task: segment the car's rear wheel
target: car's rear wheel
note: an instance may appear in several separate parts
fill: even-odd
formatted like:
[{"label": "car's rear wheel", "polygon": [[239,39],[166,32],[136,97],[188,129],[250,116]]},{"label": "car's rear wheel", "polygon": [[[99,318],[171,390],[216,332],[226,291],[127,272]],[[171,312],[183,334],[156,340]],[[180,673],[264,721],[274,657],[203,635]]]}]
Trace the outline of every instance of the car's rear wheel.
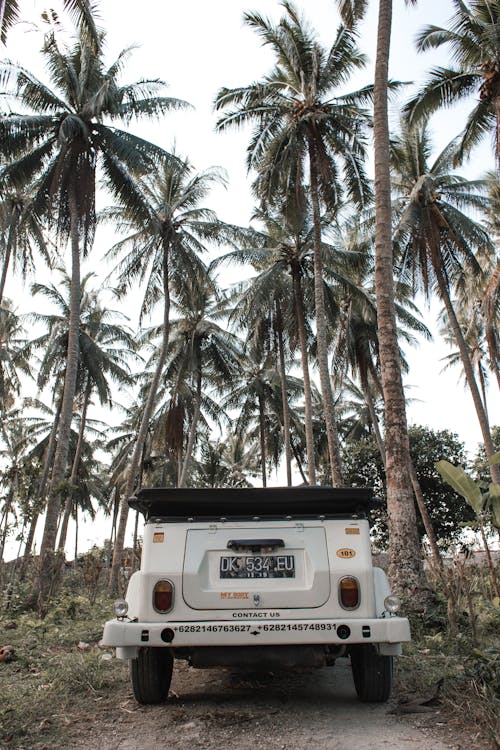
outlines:
[{"label": "car's rear wheel", "polygon": [[379,655],[371,644],[353,646],[350,653],[353,677],[355,688],[359,699],[364,702],[386,702],[390,696],[392,687],[393,665],[393,656]]},{"label": "car's rear wheel", "polygon": [[140,704],[153,704],[165,702],[167,698],[172,678],[173,664],[173,658],[170,648],[151,648],[140,648],[137,658],[131,660],[131,679],[134,696]]}]

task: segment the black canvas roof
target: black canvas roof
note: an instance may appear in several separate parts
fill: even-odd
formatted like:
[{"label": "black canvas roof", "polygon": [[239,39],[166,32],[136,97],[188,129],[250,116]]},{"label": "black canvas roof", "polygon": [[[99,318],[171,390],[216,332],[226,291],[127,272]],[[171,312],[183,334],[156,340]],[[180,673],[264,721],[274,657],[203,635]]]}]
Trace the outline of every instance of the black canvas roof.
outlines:
[{"label": "black canvas roof", "polygon": [[178,518],[188,518],[199,519],[227,517],[267,517],[282,518],[287,516],[298,517],[309,517],[360,514],[365,514],[377,504],[371,488],[338,488],[319,486],[301,486],[299,487],[194,489],[190,488],[144,488],[129,500],[129,505],[144,514],[146,520],[157,518],[173,519]]}]

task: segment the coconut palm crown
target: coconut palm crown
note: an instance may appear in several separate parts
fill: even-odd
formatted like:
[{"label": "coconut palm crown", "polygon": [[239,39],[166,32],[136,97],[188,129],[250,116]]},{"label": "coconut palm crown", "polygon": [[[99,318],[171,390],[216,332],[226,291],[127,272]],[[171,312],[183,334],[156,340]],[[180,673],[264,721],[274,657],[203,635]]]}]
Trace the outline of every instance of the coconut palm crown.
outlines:
[{"label": "coconut palm crown", "polygon": [[[271,47],[276,59],[276,65],[262,80],[247,86],[233,89],[221,88],[216,97],[215,108],[226,112],[216,125],[219,131],[250,122],[254,124],[253,134],[247,150],[247,165],[259,171],[259,193],[267,197],[281,186],[285,191],[293,187],[300,191],[302,177],[311,146],[315,153],[322,197],[329,206],[338,206],[342,181],[351,199],[363,206],[371,196],[371,187],[363,172],[366,152],[365,131],[369,113],[362,107],[370,100],[372,88],[368,87],[352,93],[339,93],[356,70],[364,67],[366,59],[356,46],[356,34],[342,26],[338,28],[332,47],[328,50],[322,47],[305,21],[291,2],[282,2],[286,14],[276,26],[258,13],[245,13],[244,21],[259,34],[264,44]],[[343,166],[343,181],[340,180],[338,160]]]},{"label": "coconut palm crown", "polygon": [[321,46],[312,30],[290,2],[282,2],[285,13],[277,25],[257,13],[245,13],[245,21],[273,51],[276,64],[263,80],[245,87],[219,90],[215,104],[216,109],[226,111],[217,126],[219,130],[248,123],[255,124],[247,153],[247,165],[258,172],[254,187],[264,206],[271,203],[276,194],[284,194],[300,201],[304,177],[308,171],[314,233],[314,265],[316,320],[319,370],[323,397],[333,484],[343,484],[339,448],[334,413],[334,402],[328,371],[328,358],[321,250],[321,204],[331,209],[339,209],[343,192],[358,205],[363,207],[371,197],[371,187],[364,173],[365,145],[365,129],[370,117],[362,106],[371,99],[372,87],[346,94],[338,94],[354,71],[364,66],[366,57],[356,48],[356,33],[340,25],[331,49],[327,50]]},{"label": "coconut palm crown", "polygon": [[450,106],[465,98],[473,96],[475,102],[468,116],[465,127],[460,136],[457,155],[460,160],[487,134],[492,134],[498,164],[500,160],[500,0],[471,0],[467,3],[462,0],[451,0],[456,11],[449,23],[449,28],[428,25],[421,30],[416,39],[417,49],[423,51],[448,45],[455,65],[451,67],[436,67],[431,70],[427,81],[423,87],[405,107],[411,122],[427,117],[440,108]]}]

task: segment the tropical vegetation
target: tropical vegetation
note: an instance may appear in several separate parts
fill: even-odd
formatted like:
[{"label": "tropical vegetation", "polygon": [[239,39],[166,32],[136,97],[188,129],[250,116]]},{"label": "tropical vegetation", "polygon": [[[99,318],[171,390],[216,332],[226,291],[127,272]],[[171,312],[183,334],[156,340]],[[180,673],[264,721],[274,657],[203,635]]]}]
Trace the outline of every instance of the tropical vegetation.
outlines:
[{"label": "tropical vegetation", "polygon": [[[418,35],[418,50],[450,46],[451,67],[434,69],[420,93],[409,96],[401,85],[389,82],[388,65],[392,2],[380,0],[375,82],[356,87],[353,76],[367,67],[360,30],[368,1],[338,0],[342,22],[320,36],[298,6],[287,0],[278,5],[279,20],[248,10],[243,21],[267,54],[268,72],[213,92],[218,138],[241,126],[248,140],[246,163],[255,208],[246,227],[222,220],[211,206],[212,193],[227,188],[227,178],[219,166],[198,171],[189,158],[137,134],[142,120],[157,119],[175,141],[172,112],[189,108],[184,100],[164,95],[164,81],[155,77],[124,84],[121,80],[133,48],[123,50],[111,65],[106,62],[106,32],[100,28],[99,2],[63,2],[64,16],[46,15],[41,52],[46,74],[5,59],[0,64],[0,445],[0,561],[14,541],[18,557],[10,584],[23,581],[35,550],[39,555],[27,603],[44,617],[60,586],[70,531],[83,515],[109,517],[106,569],[111,593],[121,590],[130,497],[141,484],[202,487],[268,485],[277,471],[290,483],[375,485],[387,508],[374,524],[378,542],[388,550],[391,583],[413,606],[426,607],[429,599],[421,549],[429,550],[450,610],[454,597],[442,560],[442,552],[475,536],[487,547],[497,514],[485,512],[480,531],[468,507],[441,486],[433,465],[440,460],[468,463],[457,437],[407,426],[404,380],[407,347],[430,335],[420,309],[427,299],[443,307],[439,321],[442,338],[452,348],[447,366],[460,366],[482,434],[482,466],[469,467],[481,482],[489,469],[488,499],[500,492],[495,428],[488,407],[488,387],[498,387],[499,270],[498,171],[466,177],[466,158],[481,135],[498,129],[498,0],[449,1],[453,11],[449,30],[429,26]],[[460,135],[436,155],[430,135],[433,111],[477,90],[480,95]],[[1,2],[1,41],[6,50],[23,11],[22,3]],[[32,310],[18,310],[13,301],[18,278],[30,283]],[[389,129],[388,91],[408,115]],[[140,532],[136,517],[132,565],[137,565]],[[81,275],[85,261],[94,272]]]}]

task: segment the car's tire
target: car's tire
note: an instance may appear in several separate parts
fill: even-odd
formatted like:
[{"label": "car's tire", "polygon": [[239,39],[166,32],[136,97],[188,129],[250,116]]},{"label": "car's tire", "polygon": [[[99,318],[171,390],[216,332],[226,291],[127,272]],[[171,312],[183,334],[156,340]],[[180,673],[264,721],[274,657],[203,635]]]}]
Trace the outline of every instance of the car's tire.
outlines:
[{"label": "car's tire", "polygon": [[147,705],[161,703],[167,700],[172,677],[173,665],[173,657],[170,648],[156,648],[149,647],[139,649],[138,657],[131,660],[131,679],[134,696],[139,703]]},{"label": "car's tire", "polygon": [[350,652],[353,677],[355,688],[359,699],[363,702],[386,702],[390,696],[392,687],[393,665],[393,656],[379,655],[371,644],[353,646]]}]

